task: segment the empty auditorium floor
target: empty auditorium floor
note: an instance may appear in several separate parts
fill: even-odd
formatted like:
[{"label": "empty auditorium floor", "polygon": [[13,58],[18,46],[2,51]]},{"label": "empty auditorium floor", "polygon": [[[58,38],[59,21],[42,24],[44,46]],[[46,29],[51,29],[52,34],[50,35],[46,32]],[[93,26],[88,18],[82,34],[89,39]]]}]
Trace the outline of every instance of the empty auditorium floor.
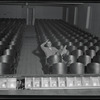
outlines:
[{"label": "empty auditorium floor", "polygon": [[[40,75],[40,76],[44,74],[42,70],[42,63],[41,65],[39,56],[35,55],[34,52],[35,51],[37,51],[38,45],[36,38],[36,34],[35,29],[33,26],[27,26],[25,29],[25,31],[23,35],[23,44],[21,49],[20,58],[17,69],[17,75],[20,76],[29,76]],[[0,91],[0,95],[64,95],[68,96],[73,95],[84,95],[82,96],[86,95],[88,96],[89,95],[93,96],[94,95],[100,95],[100,89],[74,89],[76,90],[70,89],[63,89],[59,90],[58,89],[54,90],[8,90],[10,91],[6,90],[2,90]]]},{"label": "empty auditorium floor", "polygon": [[37,55],[33,54],[35,53],[33,52],[38,50],[38,45],[36,35],[35,28],[32,26],[27,26],[25,29],[23,36],[23,42],[21,50],[20,57],[17,69],[17,75],[21,75],[25,76],[23,75],[28,76],[35,75],[39,75],[43,74],[41,62],[40,64],[40,59]]}]

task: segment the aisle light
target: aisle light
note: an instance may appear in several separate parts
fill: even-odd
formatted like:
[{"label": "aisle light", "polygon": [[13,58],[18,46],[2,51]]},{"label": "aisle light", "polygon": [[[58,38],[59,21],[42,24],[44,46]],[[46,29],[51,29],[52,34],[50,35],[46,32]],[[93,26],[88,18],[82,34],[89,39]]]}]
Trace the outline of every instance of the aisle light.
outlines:
[{"label": "aisle light", "polygon": [[82,77],[82,80],[83,86],[87,87],[85,86],[93,86],[91,85],[91,81],[90,77]]},{"label": "aisle light", "polygon": [[41,81],[41,86],[46,88],[49,87],[50,87],[50,78],[49,77],[45,77],[43,78],[42,76]]},{"label": "aisle light", "polygon": [[50,87],[54,88],[58,86],[58,81],[57,77],[50,77]]},{"label": "aisle light", "polygon": [[75,80],[75,78],[73,77],[67,77],[66,80],[67,78],[66,82],[67,80],[67,87],[74,87],[75,82],[74,84]]},{"label": "aisle light", "polygon": [[33,81],[33,88],[40,88],[41,86],[41,78],[40,77],[36,77],[36,79],[34,76]]},{"label": "aisle light", "polygon": [[7,89],[7,79],[5,78],[0,78],[0,90],[5,89]]},{"label": "aisle light", "polygon": [[7,88],[10,89],[16,89],[17,85],[16,84],[16,78],[7,78]]},{"label": "aisle light", "polygon": [[90,77],[92,84],[92,86],[99,86],[99,80],[100,78],[98,77]]},{"label": "aisle light", "polygon": [[66,87],[66,78],[64,77],[58,77],[58,87]]},{"label": "aisle light", "polygon": [[28,78],[30,77],[26,78],[25,79],[25,88],[28,89],[32,89],[32,86],[33,82],[32,78]]},{"label": "aisle light", "polygon": [[78,86],[82,86],[82,78],[80,77],[75,77],[75,86],[80,87]]},{"label": "aisle light", "polygon": [[7,88],[6,83],[3,83],[2,86],[2,88]]}]

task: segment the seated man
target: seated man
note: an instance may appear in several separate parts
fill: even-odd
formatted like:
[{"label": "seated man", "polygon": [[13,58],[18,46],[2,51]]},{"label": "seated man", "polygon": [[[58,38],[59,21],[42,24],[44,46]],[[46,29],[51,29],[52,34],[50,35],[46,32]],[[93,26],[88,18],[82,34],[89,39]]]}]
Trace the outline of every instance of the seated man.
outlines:
[{"label": "seated man", "polygon": [[[67,47],[66,44],[64,48],[63,46],[60,50],[56,49],[58,48],[52,47],[52,43],[48,40],[47,41],[42,44],[41,43],[41,48],[44,52],[46,56],[46,59],[53,55],[57,54],[58,56],[60,54],[61,55],[65,54],[67,52],[66,47]],[[46,46],[45,47],[45,45],[46,45]],[[46,63],[47,65],[47,62]]]},{"label": "seated man", "polygon": [[[47,41],[42,44],[41,43],[41,48],[44,52],[46,56],[46,58],[48,58],[53,55],[55,55],[58,51],[58,49],[54,47],[52,47],[52,43],[48,40]],[[45,45],[46,45],[46,46],[45,47]]]},{"label": "seated man", "polygon": [[70,52],[66,49],[67,45],[63,46],[63,44],[60,48],[60,50],[58,51],[61,55],[63,58],[64,55],[68,55],[69,53]]}]

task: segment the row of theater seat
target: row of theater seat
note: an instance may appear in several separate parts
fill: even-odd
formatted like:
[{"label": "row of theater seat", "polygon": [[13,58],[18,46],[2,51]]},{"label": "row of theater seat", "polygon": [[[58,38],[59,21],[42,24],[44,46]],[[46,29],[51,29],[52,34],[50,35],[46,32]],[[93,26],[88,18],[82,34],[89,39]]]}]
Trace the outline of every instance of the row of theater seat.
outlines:
[{"label": "row of theater seat", "polygon": [[22,35],[24,27],[25,21],[26,20],[21,19],[23,20],[13,19],[3,19],[4,24],[6,23],[6,28],[5,25],[2,27],[5,27],[1,30],[0,31],[0,75],[10,74],[14,74],[16,73],[16,69],[19,57],[20,51],[22,40]]},{"label": "row of theater seat", "polygon": [[42,43],[46,41],[48,39],[52,42],[53,46],[54,46],[59,49],[63,45],[67,45],[67,50],[69,50],[69,54],[63,57],[65,58],[62,58],[66,61],[70,61],[70,63],[66,65],[63,64],[65,63],[60,63],[63,61],[61,61],[59,56],[55,57],[53,57],[55,56],[48,58],[52,60],[50,60],[50,65],[52,62],[51,69],[51,74],[65,74],[69,73],[74,74],[99,74],[100,72],[100,40],[97,36],[93,35],[90,33],[84,31],[75,26],[69,24],[61,20],[52,20],[40,19],[36,20],[35,24],[39,39],[40,43]]}]

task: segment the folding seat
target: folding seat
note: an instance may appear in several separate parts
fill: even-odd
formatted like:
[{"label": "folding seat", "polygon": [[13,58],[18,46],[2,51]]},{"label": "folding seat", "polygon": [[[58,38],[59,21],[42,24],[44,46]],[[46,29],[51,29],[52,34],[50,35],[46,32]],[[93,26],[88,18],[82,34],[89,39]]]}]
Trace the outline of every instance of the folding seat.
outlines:
[{"label": "folding seat", "polygon": [[57,38],[53,37],[52,39],[49,39],[52,43],[57,44],[55,43],[60,41],[57,39]]},{"label": "folding seat", "polygon": [[96,55],[100,55],[100,51],[99,49],[96,53]]},{"label": "folding seat", "polygon": [[77,50],[73,50],[70,54],[74,56],[78,59],[79,56],[83,55],[83,51],[79,49],[75,49]]},{"label": "folding seat", "polygon": [[69,40],[73,43],[77,43],[78,41],[78,39],[74,38],[76,39],[73,39]]},{"label": "folding seat", "polygon": [[74,34],[75,34],[74,37],[77,38],[81,36],[78,34],[77,35],[75,31]]},{"label": "folding seat", "polygon": [[86,73],[89,74],[100,74],[100,63],[89,63],[86,67]]},{"label": "folding seat", "polygon": [[66,49],[70,52],[72,52],[72,51],[77,49],[75,45],[74,47],[72,44],[72,46],[68,46]]},{"label": "folding seat", "polygon": [[99,46],[93,46],[88,49],[90,50],[95,50],[96,54],[98,50],[99,52],[100,48]]},{"label": "folding seat", "polygon": [[89,36],[86,34],[82,34],[83,37],[86,38]]},{"label": "folding seat", "polygon": [[61,55],[54,55],[50,56],[47,60],[47,64],[48,62],[49,66],[54,65],[52,64],[62,62],[62,58]]},{"label": "folding seat", "polygon": [[11,71],[9,63],[0,62],[0,75],[11,74],[11,72],[9,71]]},{"label": "folding seat", "polygon": [[78,40],[81,40],[85,38],[83,36],[79,36]]},{"label": "folding seat", "polygon": [[0,58],[0,63],[4,64],[5,62],[8,67],[7,66],[7,70],[9,66],[9,73],[11,73],[11,68],[13,65],[14,57],[11,55],[2,55]]},{"label": "folding seat", "polygon": [[98,41],[99,41],[99,37],[95,36],[92,38],[95,39]]},{"label": "folding seat", "polygon": [[74,44],[78,49],[78,47],[83,46],[83,43],[81,42],[77,42]]},{"label": "folding seat", "polygon": [[62,40],[63,39],[66,41],[64,42],[68,42],[69,39],[64,36],[62,36]]},{"label": "folding seat", "polygon": [[93,57],[93,62],[95,62],[100,63],[100,55],[97,55]]},{"label": "folding seat", "polygon": [[87,39],[83,39],[78,42],[80,42],[84,43],[83,44],[89,41]]},{"label": "folding seat", "polygon": [[50,68],[50,73],[53,74],[63,74],[61,75],[66,74],[67,74],[67,68],[65,63],[57,63],[53,64]]},{"label": "folding seat", "polygon": [[87,64],[91,63],[91,57],[87,55],[83,55],[79,57],[77,61],[84,64],[84,66],[87,66]]},{"label": "folding seat", "polygon": [[73,35],[69,38],[73,40],[74,38],[75,40],[75,35],[74,37]]},{"label": "folding seat", "polygon": [[8,55],[13,57],[15,61],[16,52],[14,48],[9,48],[4,51],[4,55]]},{"label": "folding seat", "polygon": [[88,38],[88,41],[92,39],[93,37],[88,35],[86,38],[87,40]]},{"label": "folding seat", "polygon": [[84,44],[84,45],[88,47],[92,47],[93,46],[93,42],[88,42]]},{"label": "folding seat", "polygon": [[3,50],[4,52],[5,47],[3,42],[1,40],[0,42],[0,55],[2,55]]},{"label": "folding seat", "polygon": [[62,57],[64,58],[63,59],[66,63],[67,61],[67,66],[68,66],[72,63],[76,62],[77,60],[76,56],[72,55],[66,55]]},{"label": "folding seat", "polygon": [[97,42],[98,42],[98,40],[94,38],[88,41],[91,42],[94,44]]},{"label": "folding seat", "polygon": [[95,46],[99,46],[100,48],[100,42],[97,42],[93,45]]},{"label": "folding seat", "polygon": [[77,62],[73,63],[68,67],[69,74],[84,74],[85,70],[84,64]]},{"label": "folding seat", "polygon": [[85,53],[85,54],[90,56],[91,58],[92,59],[96,54],[95,50],[87,50]]},{"label": "folding seat", "polygon": [[58,39],[63,43],[65,43],[69,41],[70,40],[63,38]]},{"label": "folding seat", "polygon": [[71,38],[71,34],[67,34],[65,37],[68,39]]},{"label": "folding seat", "polygon": [[75,38],[79,35],[75,33],[77,32],[73,32],[73,35]]},{"label": "folding seat", "polygon": [[64,45],[71,46],[73,46],[73,43],[69,41],[69,42],[64,43]]},{"label": "folding seat", "polygon": [[82,50],[84,53],[87,49],[88,51],[88,46],[80,46],[78,49]]},{"label": "folding seat", "polygon": [[96,41],[100,43],[100,39],[96,39],[98,40]]}]

